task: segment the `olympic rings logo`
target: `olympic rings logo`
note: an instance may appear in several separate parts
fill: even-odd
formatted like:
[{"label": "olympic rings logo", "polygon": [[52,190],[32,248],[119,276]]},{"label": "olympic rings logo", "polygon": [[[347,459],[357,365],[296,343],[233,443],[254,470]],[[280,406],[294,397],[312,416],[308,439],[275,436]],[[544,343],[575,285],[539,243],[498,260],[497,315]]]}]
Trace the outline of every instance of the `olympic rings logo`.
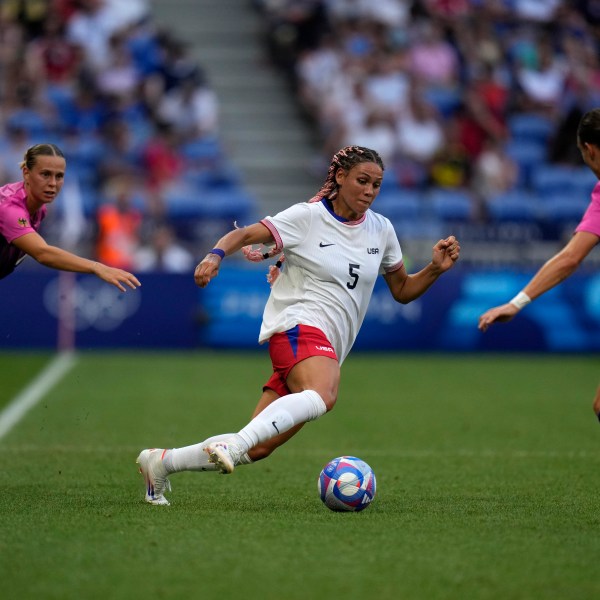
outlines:
[{"label": "olympic rings logo", "polygon": [[70,313],[70,320],[75,331],[83,331],[89,329],[107,332],[116,330],[127,319],[136,313],[141,303],[141,289],[124,293],[100,280],[89,277],[74,280],[72,285],[61,287],[59,278],[55,278],[48,283],[43,292],[43,303],[48,312],[57,319],[61,319],[65,310],[65,303],[71,304],[71,308],[66,308]]}]

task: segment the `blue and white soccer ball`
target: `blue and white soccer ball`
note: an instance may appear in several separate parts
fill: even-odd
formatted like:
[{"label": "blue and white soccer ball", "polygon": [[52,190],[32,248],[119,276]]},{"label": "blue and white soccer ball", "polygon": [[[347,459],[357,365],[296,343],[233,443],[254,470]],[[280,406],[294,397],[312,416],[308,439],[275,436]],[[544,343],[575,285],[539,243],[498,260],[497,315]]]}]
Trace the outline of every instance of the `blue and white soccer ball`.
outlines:
[{"label": "blue and white soccer ball", "polygon": [[334,511],[362,511],[371,504],[376,492],[376,480],[374,472],[369,465],[357,457],[349,456],[343,456],[334,459],[325,465],[318,478],[318,488],[321,500],[330,509]]}]

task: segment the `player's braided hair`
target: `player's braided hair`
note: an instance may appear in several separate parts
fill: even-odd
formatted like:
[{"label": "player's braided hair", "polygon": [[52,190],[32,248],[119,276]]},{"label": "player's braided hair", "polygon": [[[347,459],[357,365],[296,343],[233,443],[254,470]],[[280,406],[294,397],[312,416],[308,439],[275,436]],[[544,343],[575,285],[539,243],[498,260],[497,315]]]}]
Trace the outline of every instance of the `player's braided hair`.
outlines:
[{"label": "player's braided hair", "polygon": [[[348,172],[356,165],[366,162],[374,162],[384,170],[384,164],[379,154],[373,150],[365,147],[353,145],[342,148],[333,157],[325,181],[315,196],[309,199],[309,203],[320,201],[325,198],[332,200],[336,198],[339,186],[336,180],[336,174],[340,168]],[[242,250],[246,259],[253,262],[258,262],[271,258],[281,252],[281,248],[275,247],[268,249],[263,246],[257,250],[249,246],[245,246]],[[273,284],[279,274],[281,267],[286,257],[281,253],[275,265],[270,265],[267,277],[268,283]]]},{"label": "player's braided hair", "polygon": [[38,156],[55,156],[64,157],[62,150],[54,144],[50,143],[40,143],[32,146],[26,150],[23,161],[19,165],[21,169],[25,167],[32,169],[36,164]]},{"label": "player's braided hair", "polygon": [[334,199],[337,195],[339,187],[335,179],[337,171],[341,168],[347,172],[358,164],[366,162],[374,162],[384,170],[384,164],[379,154],[375,151],[366,147],[356,146],[346,146],[340,150],[333,156],[325,181],[315,196],[313,196],[308,202],[314,202],[322,200],[323,198]]}]

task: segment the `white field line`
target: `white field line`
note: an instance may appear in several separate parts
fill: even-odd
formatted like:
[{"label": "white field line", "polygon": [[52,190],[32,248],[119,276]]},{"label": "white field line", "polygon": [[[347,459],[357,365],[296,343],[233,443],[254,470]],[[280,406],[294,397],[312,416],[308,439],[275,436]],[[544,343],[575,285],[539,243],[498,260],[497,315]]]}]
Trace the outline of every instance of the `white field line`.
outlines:
[{"label": "white field line", "polygon": [[66,374],[74,365],[76,361],[75,355],[70,352],[65,352],[60,354],[52,361],[46,367],[41,373],[0,412],[0,440],[11,431],[14,426],[24,417],[26,413],[38,403]]}]

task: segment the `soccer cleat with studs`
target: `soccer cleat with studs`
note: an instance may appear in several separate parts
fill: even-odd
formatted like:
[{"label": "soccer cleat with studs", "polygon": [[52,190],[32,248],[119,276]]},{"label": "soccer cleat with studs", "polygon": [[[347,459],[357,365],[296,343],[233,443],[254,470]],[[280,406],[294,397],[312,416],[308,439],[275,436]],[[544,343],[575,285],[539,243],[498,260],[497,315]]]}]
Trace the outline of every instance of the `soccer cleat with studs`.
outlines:
[{"label": "soccer cleat with studs", "polygon": [[162,459],[166,450],[162,449],[145,449],[139,455],[136,461],[139,466],[139,471],[144,478],[146,487],[145,501],[151,504],[158,505],[170,505],[169,501],[164,496],[164,491],[171,491],[170,481],[167,477],[167,471],[163,464]]},{"label": "soccer cleat with studs", "polygon": [[233,472],[236,464],[243,453],[240,447],[236,443],[225,441],[220,441],[209,445],[205,449],[209,457],[209,461],[217,466],[217,469],[223,474],[229,474]]}]

